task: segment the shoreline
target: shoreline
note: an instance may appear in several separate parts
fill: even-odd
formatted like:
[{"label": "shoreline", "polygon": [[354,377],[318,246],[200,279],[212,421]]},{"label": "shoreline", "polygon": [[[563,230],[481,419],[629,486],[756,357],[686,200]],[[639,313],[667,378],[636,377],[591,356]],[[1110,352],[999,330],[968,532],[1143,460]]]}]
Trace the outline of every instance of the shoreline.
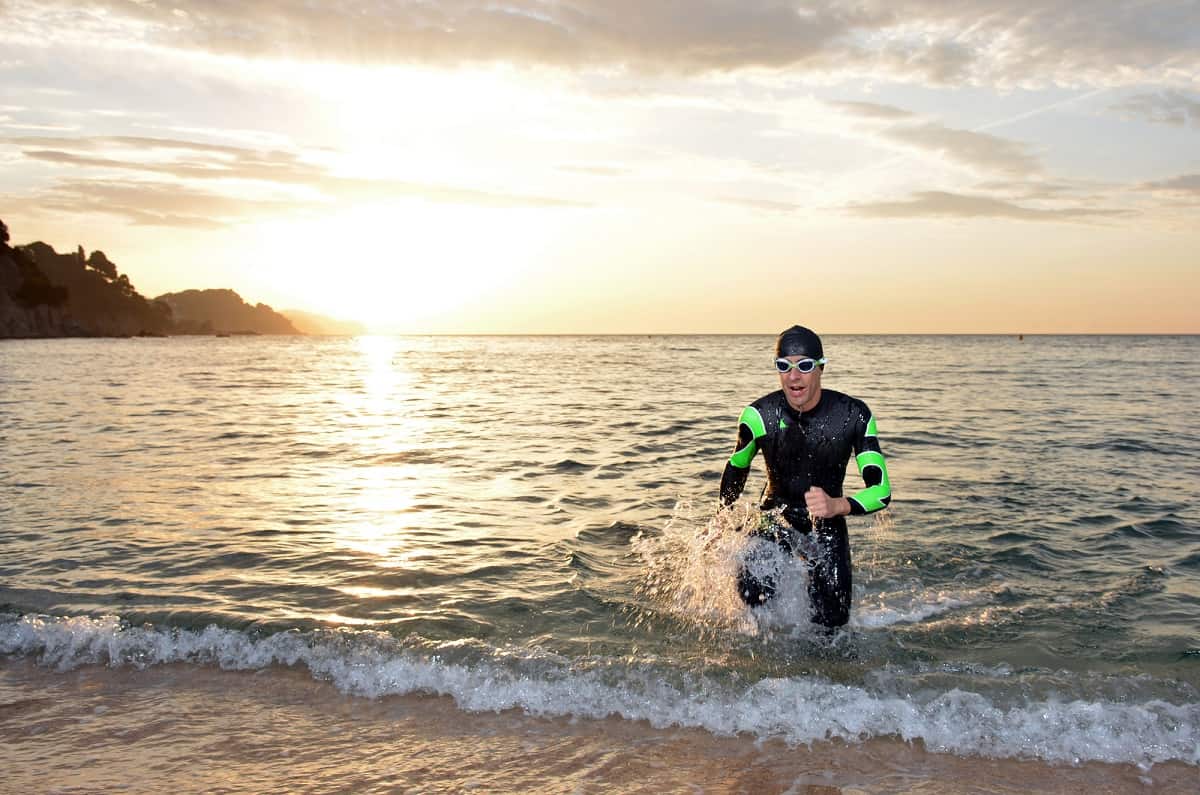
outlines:
[{"label": "shoreline", "polygon": [[656,729],[643,721],[538,717],[519,710],[476,713],[461,711],[449,697],[422,695],[390,696],[374,700],[345,694],[301,668],[273,667],[250,673],[175,663],[142,669],[84,666],[64,673],[45,669],[26,658],[0,660],[0,741],[6,746],[11,785],[19,791],[68,789],[197,792],[282,792],[299,790],[553,792],[841,792],[844,788],[857,793],[1064,792],[1194,792],[1197,768],[1180,762],[1158,763],[1144,770],[1132,765],[1091,762],[1075,765],[933,753],[895,738],[875,738],[859,743],[824,741],[798,747],[741,736],[723,738],[695,728]]}]

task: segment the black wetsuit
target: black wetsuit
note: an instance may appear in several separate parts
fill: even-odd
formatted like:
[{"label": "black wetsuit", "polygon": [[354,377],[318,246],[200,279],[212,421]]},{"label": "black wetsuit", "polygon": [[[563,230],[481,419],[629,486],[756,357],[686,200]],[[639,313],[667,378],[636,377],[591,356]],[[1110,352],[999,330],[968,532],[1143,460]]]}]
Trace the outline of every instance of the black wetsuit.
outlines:
[{"label": "black wetsuit", "polygon": [[[848,622],[851,594],[851,561],[845,517],[816,520],[815,528],[806,508],[805,494],[811,486],[821,487],[830,497],[842,497],[846,468],[853,452],[866,487],[848,498],[853,516],[880,510],[890,502],[891,492],[885,462],[877,441],[873,416],[864,402],[833,390],[822,388],[817,406],[801,415],[789,406],[782,389],[760,398],[741,412],[737,447],[723,471],[720,490],[722,504],[731,505],[743,490],[755,453],[763,451],[768,479],[761,506],[765,510],[777,509],[786,521],[769,523],[756,533],[770,538],[795,555],[803,544],[810,573],[809,593],[815,622],[832,628]],[[738,582],[740,596],[750,605],[759,605],[775,593],[775,583],[771,577],[757,577],[744,568]]]}]

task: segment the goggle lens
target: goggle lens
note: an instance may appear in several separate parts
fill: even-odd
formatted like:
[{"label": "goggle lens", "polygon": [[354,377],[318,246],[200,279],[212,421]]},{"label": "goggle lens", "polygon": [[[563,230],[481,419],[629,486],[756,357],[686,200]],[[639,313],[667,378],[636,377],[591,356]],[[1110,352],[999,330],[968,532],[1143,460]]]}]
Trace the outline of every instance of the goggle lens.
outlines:
[{"label": "goggle lens", "polygon": [[797,369],[800,373],[811,373],[817,366],[825,363],[825,359],[816,360],[809,358],[805,358],[792,362],[785,358],[776,358],[775,365],[779,373],[786,373],[793,368]]}]

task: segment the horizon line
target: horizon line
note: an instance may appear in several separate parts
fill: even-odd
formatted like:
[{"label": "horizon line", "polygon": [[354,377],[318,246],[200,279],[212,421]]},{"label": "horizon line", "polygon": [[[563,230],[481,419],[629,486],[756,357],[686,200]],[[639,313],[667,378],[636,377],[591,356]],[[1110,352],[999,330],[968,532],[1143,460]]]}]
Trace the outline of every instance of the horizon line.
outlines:
[{"label": "horizon line", "polygon": [[[778,336],[778,332],[759,332],[755,331],[737,332],[688,331],[680,332],[597,332],[577,331],[555,332],[528,331],[465,332],[427,331],[368,331],[358,333],[302,333],[302,336],[343,336],[347,337],[368,336],[435,337],[517,337],[526,336],[549,337],[651,337],[692,336]],[[1162,337],[1200,336],[1200,331],[1176,332],[1148,331],[1072,331],[1034,332],[906,331],[868,332],[832,332],[822,332],[821,336],[952,336],[1009,337],[1094,336]],[[269,336],[289,336],[285,335],[264,335]]]}]

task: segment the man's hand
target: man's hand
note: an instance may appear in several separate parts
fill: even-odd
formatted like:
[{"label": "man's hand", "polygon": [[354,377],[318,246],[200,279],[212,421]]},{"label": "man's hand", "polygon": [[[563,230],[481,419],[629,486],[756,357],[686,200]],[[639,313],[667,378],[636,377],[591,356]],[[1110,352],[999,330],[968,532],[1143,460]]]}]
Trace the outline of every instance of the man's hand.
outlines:
[{"label": "man's hand", "polygon": [[836,516],[847,515],[852,511],[849,502],[845,497],[830,497],[822,488],[813,486],[805,494],[806,505],[810,516],[814,518],[831,518]]}]

